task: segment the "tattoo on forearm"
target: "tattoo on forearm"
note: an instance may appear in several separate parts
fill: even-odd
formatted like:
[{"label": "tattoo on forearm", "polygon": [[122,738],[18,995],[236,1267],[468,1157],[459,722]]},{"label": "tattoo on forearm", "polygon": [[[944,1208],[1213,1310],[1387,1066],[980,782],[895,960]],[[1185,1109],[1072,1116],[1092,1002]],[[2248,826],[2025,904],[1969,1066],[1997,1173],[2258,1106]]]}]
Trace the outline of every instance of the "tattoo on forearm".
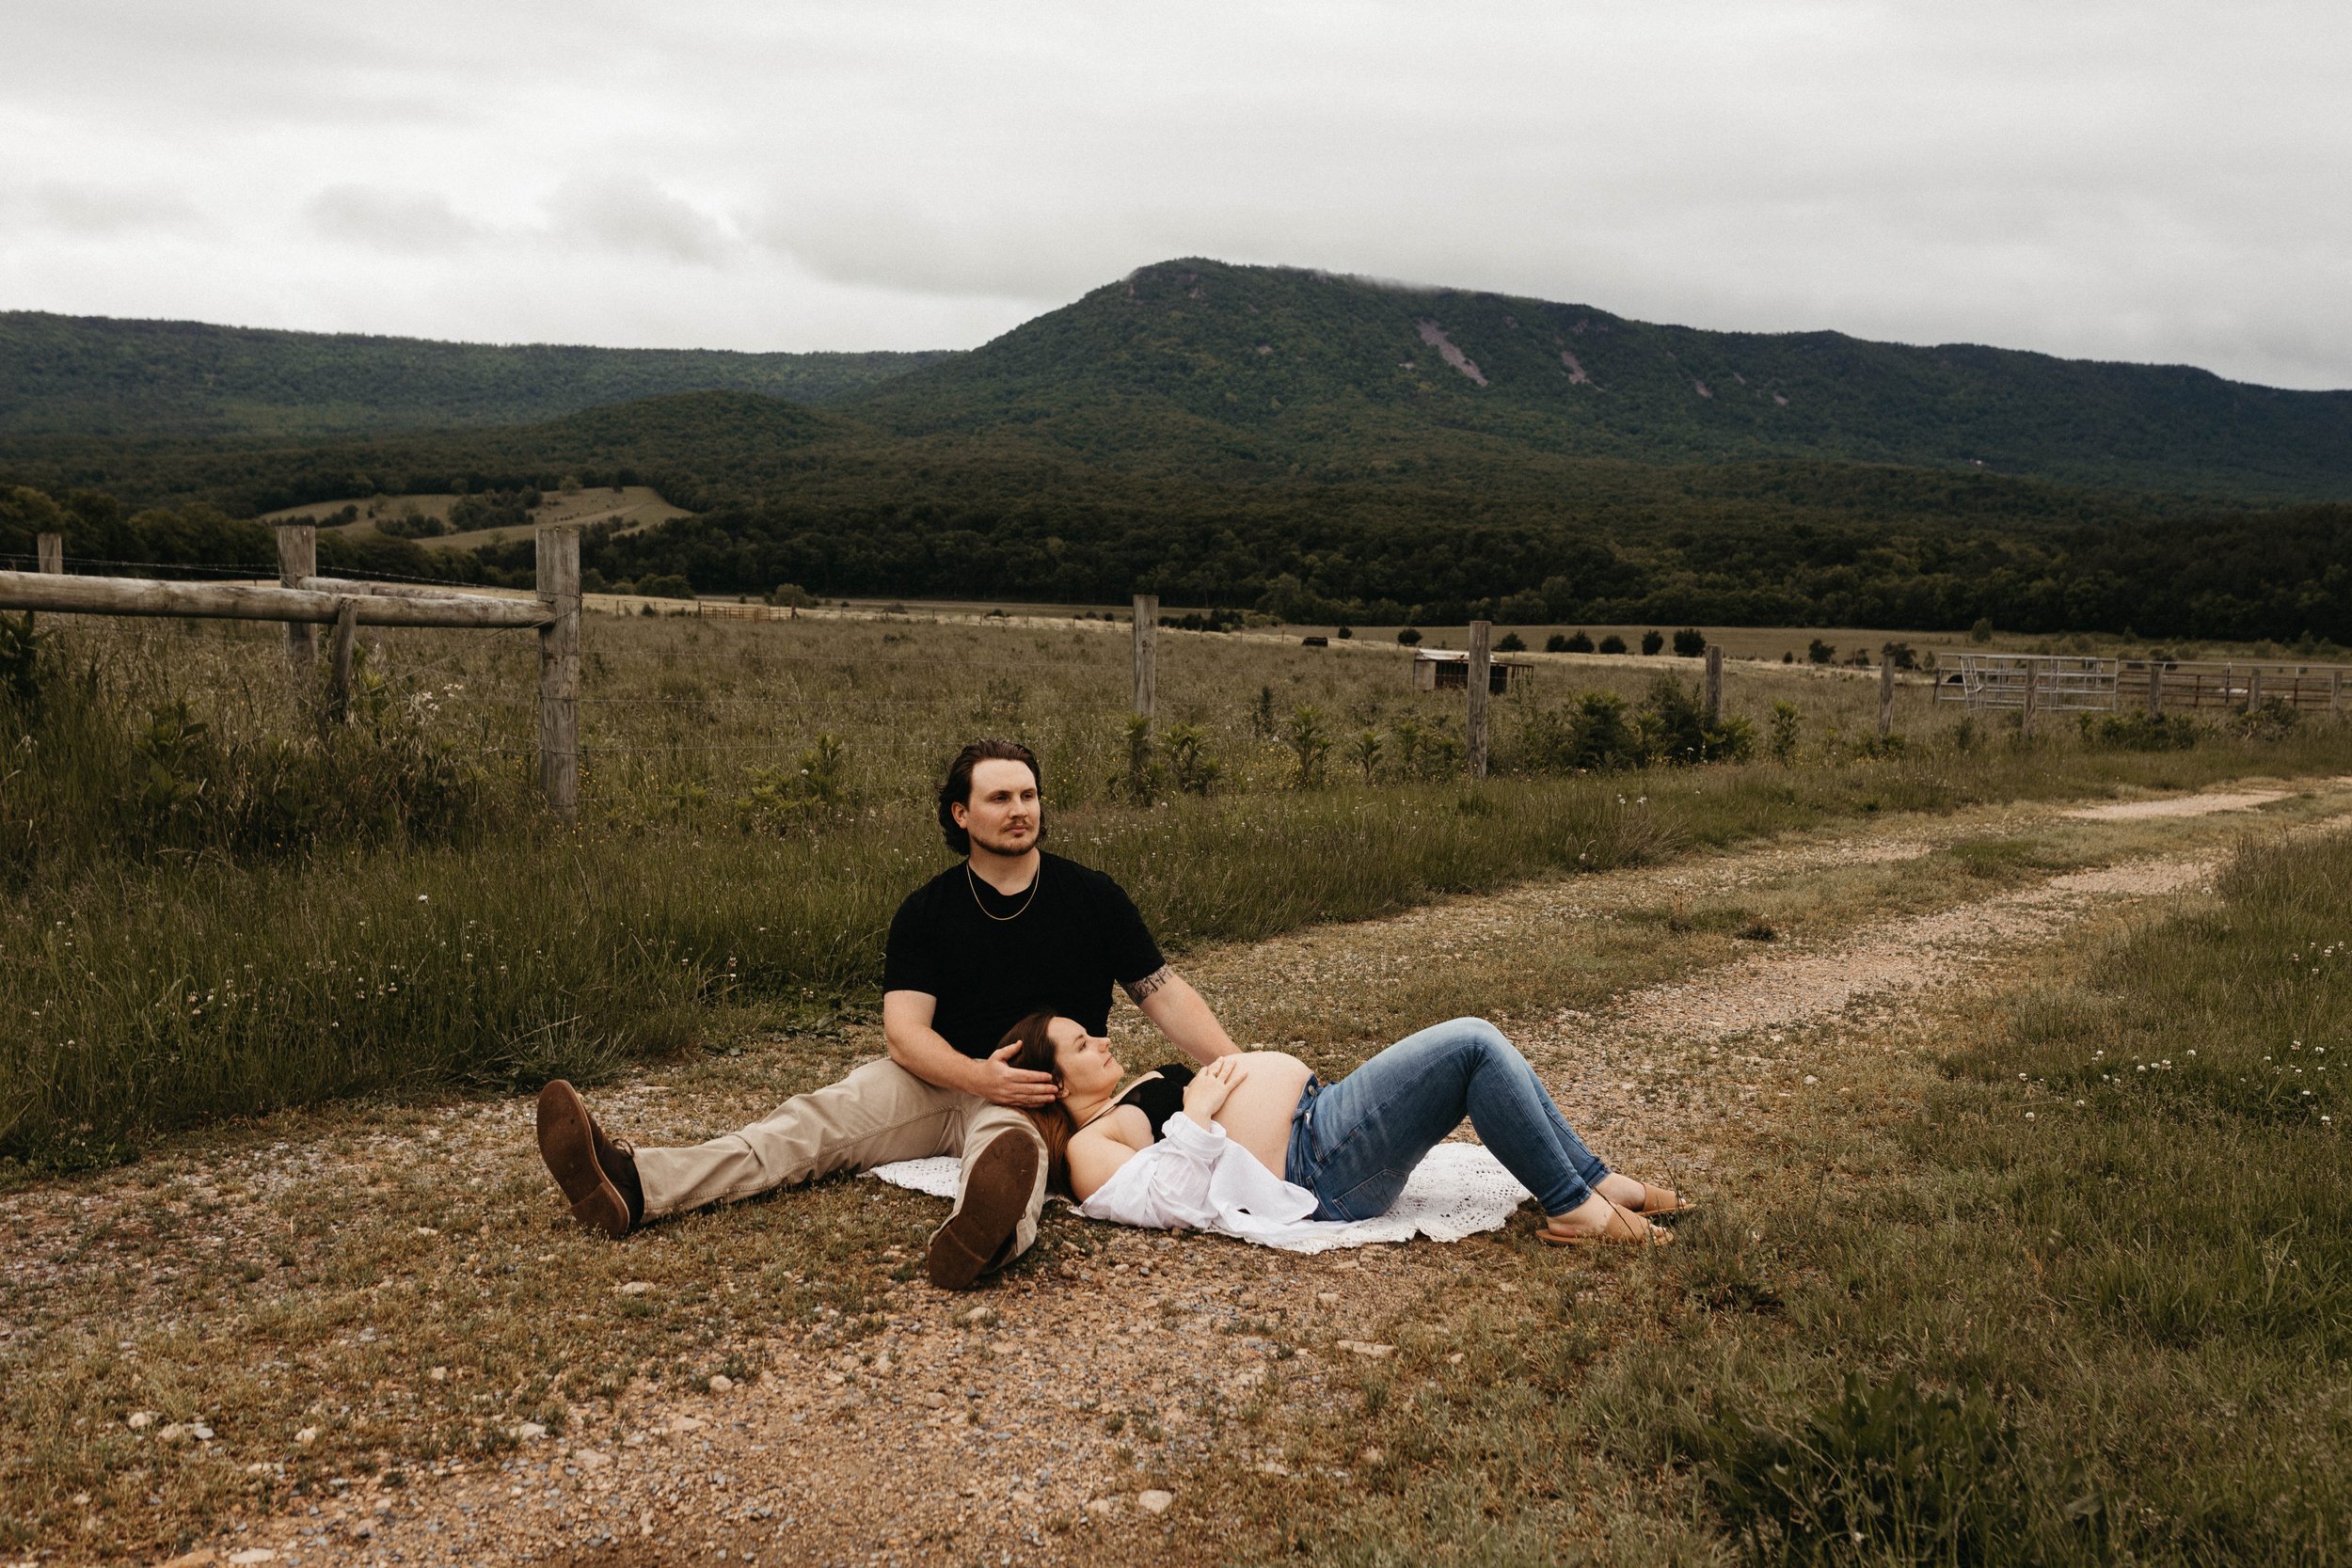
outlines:
[{"label": "tattoo on forearm", "polygon": [[1176,977],[1170,966],[1164,965],[1141,978],[1132,982],[1122,982],[1122,988],[1133,1002],[1139,1005]]}]

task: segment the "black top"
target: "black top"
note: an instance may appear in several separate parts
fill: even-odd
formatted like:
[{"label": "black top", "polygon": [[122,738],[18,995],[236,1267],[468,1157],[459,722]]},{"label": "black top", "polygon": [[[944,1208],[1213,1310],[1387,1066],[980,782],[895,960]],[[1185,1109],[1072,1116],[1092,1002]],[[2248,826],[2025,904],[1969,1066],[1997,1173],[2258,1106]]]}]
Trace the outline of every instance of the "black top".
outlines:
[{"label": "black top", "polygon": [[886,945],[883,990],[926,992],[938,1003],[931,1026],[961,1053],[978,1059],[995,1050],[1007,1030],[1031,1012],[1045,1010],[1072,1018],[1096,1036],[1106,1032],[1113,983],[1136,983],[1162,967],[1164,959],[1133,902],[1108,876],[1050,853],[1042,853],[1040,874],[1033,885],[1007,898],[960,863],[908,895],[893,919]]},{"label": "black top", "polygon": [[1193,1068],[1179,1064],[1168,1064],[1156,1069],[1158,1076],[1137,1083],[1119,1097],[1113,1104],[1132,1106],[1144,1111],[1155,1141],[1163,1137],[1166,1121],[1182,1112],[1184,1090],[1195,1076]]}]

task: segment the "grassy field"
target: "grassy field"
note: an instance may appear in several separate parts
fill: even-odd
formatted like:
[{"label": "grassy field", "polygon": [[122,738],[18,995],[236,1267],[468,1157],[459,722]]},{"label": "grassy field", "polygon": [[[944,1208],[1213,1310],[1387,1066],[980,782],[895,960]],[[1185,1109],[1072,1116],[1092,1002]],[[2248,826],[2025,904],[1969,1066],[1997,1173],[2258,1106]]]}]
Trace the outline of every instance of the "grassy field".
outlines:
[{"label": "grassy field", "polygon": [[[670,504],[653,487],[642,485],[563,489],[549,493],[526,525],[474,530],[425,537],[419,541],[428,550],[471,549],[530,536],[536,526],[561,523],[585,527],[611,523],[619,533],[638,531],[687,515],[684,509]],[[324,524],[325,531],[356,537],[374,534],[378,520],[430,518],[448,524],[452,509],[461,498],[453,492],[420,493],[394,496],[373,495],[309,503],[261,515],[259,521],[275,524],[307,519]],[[332,520],[347,507],[358,515],[352,521],[337,523]]]},{"label": "grassy field", "polygon": [[641,617],[592,620],[587,636],[582,826],[563,832],[537,813],[530,788],[531,635],[393,635],[370,648],[356,724],[316,740],[270,630],[48,622],[13,687],[14,768],[0,784],[0,1004],[18,1023],[0,1069],[0,1157],[44,1165],[110,1163],[158,1131],[341,1095],[525,1085],[556,1072],[584,1079],[772,1022],[870,1005],[884,923],[902,893],[944,863],[927,798],[946,754],[973,733],[1018,734],[1043,758],[1056,847],[1118,874],[1170,945],[1255,938],[1313,922],[1355,918],[1558,868],[1600,867],[1859,814],[2342,768],[2352,750],[2333,724],[2271,736],[2210,726],[2191,751],[2095,750],[2062,733],[2026,743],[1906,692],[1896,748],[1875,744],[1869,683],[1813,672],[1736,668],[1727,710],[1749,733],[1705,743],[1745,761],[1634,766],[1669,750],[1689,707],[1645,669],[1564,666],[1496,705],[1498,777],[1475,788],[1460,780],[1458,697],[1411,692],[1398,648],[1308,649],[1267,638],[1166,633],[1157,749],[1138,752],[1126,721],[1126,637],[1107,623],[813,619],[758,626]]},{"label": "grassy field", "polygon": [[[529,1101],[334,1104],[174,1137],[132,1168],[27,1185],[0,1212],[19,1262],[0,1290],[0,1545],[135,1561],[211,1540],[321,1551],[380,1503],[404,1517],[389,1545],[485,1562],[579,1535],[586,1494],[559,1531],[537,1499],[601,1450],[652,1481],[677,1464],[737,1474],[733,1495],[673,1513],[588,1562],[699,1561],[719,1543],[794,1561],[820,1487],[798,1493],[799,1536],[736,1516],[767,1497],[758,1467],[856,1474],[886,1511],[1017,1469],[1033,1443],[960,1445],[963,1425],[891,1427],[928,1389],[1003,1367],[1013,1329],[1053,1344],[1131,1329],[1215,1371],[1204,1388],[1112,1376],[1036,1382],[990,1424],[1093,1438],[1057,1461],[1069,1482],[1109,1493],[1165,1483],[1180,1496],[1172,1540],[1128,1513],[1086,1535],[1073,1497],[1031,1513],[1059,1560],[1303,1560],[1339,1563],[1562,1560],[1565,1541],[1617,1562],[2227,1560],[2199,1544],[2329,1528],[2328,1376],[2279,1392],[2295,1355],[2328,1368],[2319,1340],[2212,1339],[2243,1301],[2202,1307],[2204,1340],[2178,1354],[2151,1348],[2133,1313],[2206,1289],[2196,1267],[2150,1267],[2151,1238],[2191,1251],[2216,1235],[2170,1217],[2157,1159],[2182,1107],[2108,1085],[2114,1020],[2060,1045],[2047,1021],[2125,999],[2146,1059],[2188,1061],[2179,1040],[2221,1015],[2249,1041],[2290,1024],[2334,1055],[2332,972],[2295,982],[2293,1016],[2265,1008],[2280,979],[2244,958],[2341,924],[2342,853],[2262,860],[2296,871],[2299,900],[2287,925],[2249,900],[2243,870],[2187,926],[2225,940],[2184,968],[2175,928],[2141,948],[2075,942],[2006,962],[1968,996],[1736,1047],[1835,1085],[1759,1102],[1750,1126],[1674,1113],[1709,1049],[1665,1061],[1626,1114],[1652,1127],[1696,1118],[1723,1144],[1682,1245],[1654,1256],[1559,1254],[1518,1225],[1460,1245],[1301,1260],[1054,1217],[1031,1259],[980,1300],[937,1297],[916,1278],[929,1202],[850,1180],[667,1224],[620,1248],[580,1232],[550,1200],[529,1141]],[[1748,954],[1835,950],[1849,937],[2092,865],[2224,848],[2247,819],[2092,824],[2028,806],[1825,825],[1726,869],[1704,854],[1642,872],[1549,879],[1453,907],[1439,964],[1423,918],[1196,948],[1190,967],[1241,1038],[1285,1040],[1329,1074],[1428,1018],[1476,1009],[1509,1018],[1554,1083],[1572,1089],[1594,1046],[1585,1019],[1638,986],[1704,982]],[[695,1136],[835,1074],[874,1042],[872,1029],[831,1022],[671,1061],[597,1095],[617,1129],[656,1143]],[[2118,1529],[2087,1555],[2043,1550],[2069,1530],[1951,1537],[1994,1484],[2044,1510],[2082,1457]],[[2296,1211],[2301,1166],[2330,1145],[2221,1148],[2279,1165],[2275,1184],[2226,1187],[2240,1218],[2302,1222],[2280,1268],[2332,1269],[2333,1197]],[[684,1413],[768,1443],[799,1408],[828,1423],[821,1449],[673,1452],[646,1435]],[[421,1517],[457,1523],[470,1476],[498,1499],[523,1486],[506,1551],[422,1538]],[[2173,1411],[2234,1406],[2275,1425],[2242,1466],[2174,1435]],[[983,1535],[925,1508],[904,1529],[949,1560],[998,1560]],[[1247,1399],[1215,1391],[1244,1338],[1271,1344],[1265,1381]],[[2265,811],[2261,831],[2293,831],[2344,810],[2342,790]],[[710,1393],[719,1375],[793,1400],[804,1388],[839,1406],[728,1405]],[[2201,1487],[2199,1536],[2145,1518]],[[1829,1453],[1772,1491],[1784,1437]],[[1894,835],[1928,852],[1873,861],[1837,852]],[[516,1435],[521,1420],[547,1426],[576,1462]],[[1397,1347],[1377,1362],[1332,1347],[1348,1335]],[[2249,1284],[2243,1245],[2215,1267],[2231,1290]],[[217,1429],[216,1442],[157,1437],[192,1421]],[[1861,1416],[1841,1406],[1848,1371],[1864,1373]],[[2138,1163],[2112,1164],[2123,1116]],[[857,1453],[900,1456],[879,1481]]]},{"label": "grassy field", "polygon": [[[2340,833],[2312,845],[2243,852],[2208,900],[2123,924],[2104,940],[2023,958],[2014,979],[1909,1019],[1837,1025],[1787,1050],[1841,1082],[1835,1108],[1780,1119],[1722,1180],[1724,1201],[1686,1223],[1668,1266],[1588,1270],[1525,1302],[1427,1303],[1389,1327],[1409,1361],[1364,1377],[1401,1397],[1368,1399],[1341,1439],[1420,1465],[1422,1482],[1304,1510],[1289,1544],[1316,1561],[1405,1563],[1470,1549],[1464,1561],[1535,1561],[1581,1512],[1613,1521],[1611,1560],[1830,1564],[2334,1564],[2352,1551],[2344,1380],[2352,1311],[2352,1196],[2338,1123],[2352,930],[2352,840]],[[1470,1379],[1415,1375],[1465,1345],[1488,1370]]]}]

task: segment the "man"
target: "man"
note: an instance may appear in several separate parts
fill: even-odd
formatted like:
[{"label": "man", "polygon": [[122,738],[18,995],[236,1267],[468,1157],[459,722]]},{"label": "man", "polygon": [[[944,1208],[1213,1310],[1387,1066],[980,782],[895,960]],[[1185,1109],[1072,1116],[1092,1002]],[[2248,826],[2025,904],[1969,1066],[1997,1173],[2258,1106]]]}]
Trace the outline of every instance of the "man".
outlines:
[{"label": "man", "polygon": [[765,1119],[691,1148],[636,1148],[606,1137],[568,1083],[551,1082],[539,1097],[538,1139],[547,1164],[580,1222],[615,1239],[660,1217],[837,1172],[940,1154],[959,1154],[963,1164],[956,1208],[930,1242],[928,1274],[936,1286],[961,1291],[1024,1252],[1034,1241],[1047,1177],[1042,1142],[1023,1108],[1049,1103],[1058,1092],[1049,1073],[1014,1069],[996,1042],[1023,1016],[1047,1008],[1104,1034],[1115,981],[1175,1046],[1203,1065],[1236,1049],[1204,1001],[1167,965],[1131,900],[1109,877],[1044,851],[1040,772],[1033,753],[1014,741],[980,740],[961,750],[938,793],[938,818],[949,847],[966,858],[908,896],[893,920],[885,954],[882,1011],[888,1059],[865,1064],[830,1087],[795,1097]]}]

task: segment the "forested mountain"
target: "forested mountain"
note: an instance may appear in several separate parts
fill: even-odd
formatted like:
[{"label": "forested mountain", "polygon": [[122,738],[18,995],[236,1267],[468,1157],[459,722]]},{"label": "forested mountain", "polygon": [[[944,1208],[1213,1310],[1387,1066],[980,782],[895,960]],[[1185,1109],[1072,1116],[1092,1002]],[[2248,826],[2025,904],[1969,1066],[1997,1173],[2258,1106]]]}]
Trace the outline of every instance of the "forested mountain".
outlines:
[{"label": "forested mountain", "polygon": [[2231,382],[2197,369],[2091,362],[1969,345],[1918,347],[1869,342],[1829,332],[1762,336],[1640,323],[1585,306],[1448,290],[1415,290],[1311,272],[1185,261],[1152,265],[966,354],[846,398],[843,410],[898,433],[1025,434],[1094,461],[1138,468],[1357,481],[1427,473],[1450,453],[1477,465],[1529,451],[1678,464],[1772,457],[1972,468],[2093,485],[2236,498],[2352,498],[2352,391],[2293,392]]},{"label": "forested mountain", "polygon": [[[1032,436],[881,436],[841,414],[737,393],[694,393],[577,415],[538,426],[276,449],[83,450],[87,462],[30,476],[70,503],[71,517],[0,487],[0,553],[24,554],[40,529],[63,526],[72,554],[189,562],[270,559],[264,529],[230,548],[205,497],[231,501],[233,510],[362,494],[647,483],[699,515],[634,534],[590,529],[582,561],[610,582],[682,575],[704,593],[761,592],[787,580],[822,593],[1105,602],[1151,590],[1170,604],[1260,608],[1294,620],[1443,625],[1465,620],[1862,625],[1962,629],[1981,617],[2018,631],[2132,630],[2157,637],[2352,639],[2352,505],[2215,509],[2161,498],[1968,472],[1778,460],[1677,466],[1536,454],[1492,467],[1477,485],[1417,475],[1376,482],[1193,478],[1089,464]],[[424,556],[408,540],[338,541],[373,569],[529,583],[529,543]],[[173,507],[128,515],[98,491]]]},{"label": "forested mountain", "polygon": [[1773,458],[1914,466],[2045,478],[2077,485],[2262,500],[2352,498],[2352,391],[2298,392],[2230,382],[2195,368],[2100,363],[1968,345],[1920,347],[1867,342],[1836,333],[1740,334],[1634,322],[1591,307],[1451,290],[1417,290],[1312,272],[1185,261],[1152,264],[966,354],[766,354],[475,344],[0,312],[0,439],[263,438],[527,425],[587,408],[686,391],[732,390],[837,407],[880,436],[1019,438],[1087,464],[1230,481],[1462,482],[1540,454],[1677,465]]},{"label": "forested mountain", "polygon": [[[2105,629],[2168,638],[2352,638],[2352,393],[2273,392],[2185,370],[2078,363],[1985,348],[1899,348],[1825,334],[1761,338],[1642,325],[1578,307],[1188,261],[1152,267],[988,343],[814,407],[746,390],[691,390],[496,427],[326,436],[0,435],[0,483],[35,486],[68,505],[72,530],[189,564],[217,518],[356,497],[645,483],[696,515],[634,533],[590,531],[582,560],[611,581],[683,574],[702,592],[760,592],[786,580],[822,593],[1104,601],[1154,590],[1168,603],[1263,608],[1294,619],[1453,624],[1468,618],[1965,627],[1980,617],[2018,630]],[[528,543],[434,554],[430,570],[528,581]],[[24,549],[47,501],[20,499],[0,510],[0,550]],[[384,570],[424,570],[405,540],[362,541]]]},{"label": "forested mountain", "polygon": [[0,436],[294,436],[384,430],[491,426],[540,420],[580,409],[679,391],[720,388],[752,391],[803,403],[823,403],[946,356],[942,353],[740,353],[544,345],[495,345],[217,326],[195,323],[79,318],[34,312],[0,312]]}]

